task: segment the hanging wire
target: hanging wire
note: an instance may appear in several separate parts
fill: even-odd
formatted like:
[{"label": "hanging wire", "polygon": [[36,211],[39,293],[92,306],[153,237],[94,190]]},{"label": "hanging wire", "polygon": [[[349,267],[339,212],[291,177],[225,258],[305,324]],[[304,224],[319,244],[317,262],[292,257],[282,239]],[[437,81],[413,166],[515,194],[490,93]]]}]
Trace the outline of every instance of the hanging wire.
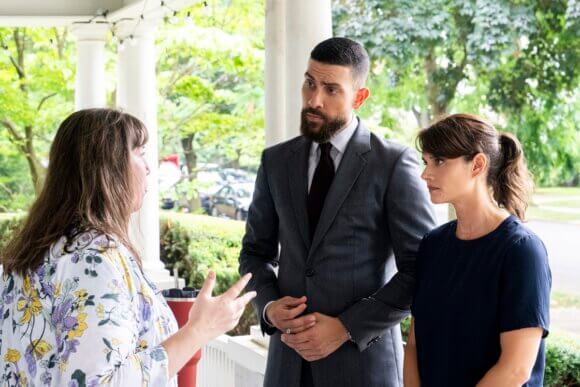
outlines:
[{"label": "hanging wire", "polygon": [[[140,24],[146,20],[145,16],[149,0],[144,0],[142,8],[138,18],[134,19],[125,18],[112,21],[108,19],[110,13],[110,9],[97,10],[97,13],[92,17],[86,21],[79,23],[90,24],[94,22],[100,22],[105,23],[110,26],[113,41],[118,41],[120,50],[124,49],[127,39],[131,45],[135,45],[137,42],[136,31]],[[137,20],[129,35],[121,38],[115,31],[117,23],[124,20]],[[178,21],[178,11],[170,6],[165,0],[161,0],[160,3],[161,8],[166,9],[171,15],[171,17],[165,16],[163,21],[174,24]],[[187,24],[193,24],[193,19],[191,15],[191,11],[188,11],[184,19]],[[203,7],[206,12],[209,6],[208,1],[202,1],[201,4]],[[8,51],[8,47],[2,40],[0,43],[0,47]],[[100,17],[103,21],[97,21]]]}]

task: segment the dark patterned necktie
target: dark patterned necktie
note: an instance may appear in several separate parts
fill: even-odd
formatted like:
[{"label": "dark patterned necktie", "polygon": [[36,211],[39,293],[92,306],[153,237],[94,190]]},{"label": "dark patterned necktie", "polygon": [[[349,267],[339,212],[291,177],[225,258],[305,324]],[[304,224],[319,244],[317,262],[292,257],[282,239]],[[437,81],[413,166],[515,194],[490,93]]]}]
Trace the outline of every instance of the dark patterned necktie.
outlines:
[{"label": "dark patterned necktie", "polygon": [[319,145],[321,152],[320,160],[316,168],[311,185],[307,201],[310,232],[311,239],[313,237],[323,208],[325,199],[332,183],[335,173],[334,164],[330,154],[332,147],[331,143],[324,143]]}]

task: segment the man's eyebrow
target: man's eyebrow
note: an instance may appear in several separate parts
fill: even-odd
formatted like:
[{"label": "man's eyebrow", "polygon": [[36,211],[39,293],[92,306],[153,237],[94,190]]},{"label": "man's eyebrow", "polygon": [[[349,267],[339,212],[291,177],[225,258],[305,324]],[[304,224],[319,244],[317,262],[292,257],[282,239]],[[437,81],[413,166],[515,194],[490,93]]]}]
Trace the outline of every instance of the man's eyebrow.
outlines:
[{"label": "man's eyebrow", "polygon": [[[330,82],[326,82],[322,81],[321,84],[325,86],[330,86],[338,88],[341,88],[341,85],[338,83]],[[312,75],[307,72],[304,73],[305,77],[306,77],[310,79],[315,80],[315,79]]]}]

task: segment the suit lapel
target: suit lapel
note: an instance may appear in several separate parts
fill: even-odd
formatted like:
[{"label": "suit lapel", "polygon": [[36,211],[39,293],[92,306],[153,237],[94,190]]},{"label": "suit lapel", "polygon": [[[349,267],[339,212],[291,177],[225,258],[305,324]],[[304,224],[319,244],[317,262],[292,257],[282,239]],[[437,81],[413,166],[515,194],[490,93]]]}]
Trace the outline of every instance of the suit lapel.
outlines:
[{"label": "suit lapel", "polygon": [[354,186],[360,174],[368,162],[364,154],[370,151],[370,134],[360,121],[359,125],[349,143],[346,149],[325,201],[318,225],[311,243],[308,260],[312,255],[328,231],[344,201]]},{"label": "suit lapel", "polygon": [[293,150],[288,160],[287,166],[288,170],[288,182],[292,200],[292,206],[294,210],[297,225],[306,247],[309,248],[310,244],[310,236],[308,220],[307,207],[308,181],[308,162],[311,145],[312,142],[303,137],[302,139]]}]

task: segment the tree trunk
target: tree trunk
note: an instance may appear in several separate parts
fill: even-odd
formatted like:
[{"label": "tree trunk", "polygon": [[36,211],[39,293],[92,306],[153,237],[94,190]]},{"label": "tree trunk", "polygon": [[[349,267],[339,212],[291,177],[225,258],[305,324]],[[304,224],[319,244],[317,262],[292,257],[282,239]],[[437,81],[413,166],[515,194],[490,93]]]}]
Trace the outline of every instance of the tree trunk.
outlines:
[{"label": "tree trunk", "polygon": [[439,88],[437,83],[434,78],[437,68],[433,51],[430,50],[425,59],[425,67],[427,82],[427,96],[431,120],[435,121],[445,116],[447,113],[448,106],[450,101],[446,97],[443,90]]},{"label": "tree trunk", "polygon": [[26,126],[25,129],[25,153],[28,164],[35,189],[36,194],[38,195],[42,189],[44,183],[45,173],[45,169],[40,162],[37,156],[34,148],[33,139],[33,128],[30,126]]},{"label": "tree trunk", "polygon": [[430,123],[430,115],[428,110],[419,110],[417,107],[413,106],[412,111],[414,115],[418,125],[418,127],[422,129],[428,127]]},{"label": "tree trunk", "polygon": [[[185,157],[187,169],[188,169],[188,180],[191,182],[195,180],[197,176],[197,156],[193,147],[193,141],[195,136],[192,134],[188,135],[188,136],[181,138],[181,142]],[[195,211],[199,209],[201,205],[199,196],[196,192],[188,193],[188,200],[191,212]]]}]

